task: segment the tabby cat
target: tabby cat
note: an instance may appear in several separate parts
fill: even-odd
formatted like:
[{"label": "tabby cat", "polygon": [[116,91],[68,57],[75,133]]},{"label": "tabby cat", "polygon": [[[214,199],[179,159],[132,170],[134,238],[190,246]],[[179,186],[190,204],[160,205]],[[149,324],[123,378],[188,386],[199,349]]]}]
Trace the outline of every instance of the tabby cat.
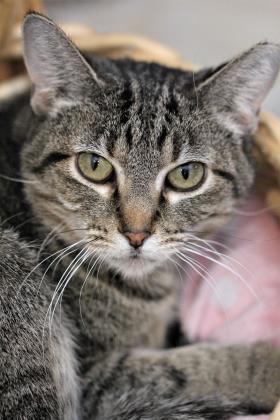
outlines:
[{"label": "tabby cat", "polygon": [[25,63],[33,86],[31,91],[1,105],[0,206],[1,225],[0,242],[0,419],[126,420],[225,419],[234,414],[270,413],[280,394],[280,351],[260,344],[222,347],[215,344],[174,346],[179,342],[178,301],[181,287],[180,274],[189,241],[199,244],[207,235],[229,219],[233,208],[254,184],[255,164],[251,151],[251,136],[257,126],[260,106],[276,77],[280,63],[280,46],[270,43],[260,43],[238,57],[216,68],[194,73],[127,59],[111,60],[93,56],[83,56],[62,31],[49,18],[31,12],[25,19],[23,30]]}]

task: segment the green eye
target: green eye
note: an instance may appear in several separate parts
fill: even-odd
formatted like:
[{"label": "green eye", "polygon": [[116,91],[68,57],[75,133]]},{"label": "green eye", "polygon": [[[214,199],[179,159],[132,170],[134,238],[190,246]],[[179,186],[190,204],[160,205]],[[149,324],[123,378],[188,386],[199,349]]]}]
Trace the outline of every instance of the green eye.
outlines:
[{"label": "green eye", "polygon": [[173,188],[180,191],[189,191],[193,190],[197,188],[201,185],[204,180],[205,176],[205,167],[203,163],[197,162],[190,162],[179,166],[168,173],[167,178],[167,184]]},{"label": "green eye", "polygon": [[93,182],[99,183],[103,183],[110,180],[114,172],[113,166],[104,158],[95,154],[89,153],[79,153],[77,160],[77,165],[80,172],[84,177]]}]

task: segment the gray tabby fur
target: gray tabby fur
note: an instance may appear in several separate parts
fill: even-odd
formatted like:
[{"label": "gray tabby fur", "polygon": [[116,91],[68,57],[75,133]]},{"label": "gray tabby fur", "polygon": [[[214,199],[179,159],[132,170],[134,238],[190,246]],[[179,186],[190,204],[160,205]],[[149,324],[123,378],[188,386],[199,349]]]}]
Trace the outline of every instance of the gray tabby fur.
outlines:
[{"label": "gray tabby fur", "polygon": [[[47,18],[31,13],[26,17],[23,30],[25,62],[33,85],[31,107],[28,94],[0,108],[1,148],[0,216],[2,221],[0,240],[0,303],[1,307],[0,330],[0,419],[13,419],[118,420],[227,419],[233,414],[270,412],[280,395],[280,351],[260,344],[223,347],[209,344],[166,348],[167,330],[178,316],[179,276],[169,258],[176,260],[175,252],[185,246],[190,234],[205,236],[229,219],[234,205],[252,188],[255,169],[250,150],[251,136],[256,127],[259,109],[277,74],[280,63],[280,48],[275,44],[261,43],[225,65],[194,74],[157,65],[126,60],[108,60],[90,56],[85,59],[62,31]],[[167,170],[194,159],[208,164],[208,179],[200,189],[191,193],[178,193],[162,187]],[[85,180],[75,169],[75,155],[82,151],[99,153],[113,163],[118,179],[107,185],[96,185]],[[131,248],[123,234],[124,230],[137,231],[149,230],[152,234],[137,251]],[[67,283],[60,306],[56,307],[49,327],[48,309],[61,277]],[[68,255],[55,253],[77,242]],[[21,184],[7,178],[22,178]],[[36,250],[41,264],[37,265]]]}]

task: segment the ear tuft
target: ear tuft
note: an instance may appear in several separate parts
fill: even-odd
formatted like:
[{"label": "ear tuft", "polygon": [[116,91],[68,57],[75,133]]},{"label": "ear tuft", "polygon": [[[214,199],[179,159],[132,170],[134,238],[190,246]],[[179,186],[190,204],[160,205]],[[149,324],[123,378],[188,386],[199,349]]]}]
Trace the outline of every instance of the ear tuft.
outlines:
[{"label": "ear tuft", "polygon": [[96,74],[86,61],[77,48],[60,28],[56,24],[46,17],[37,13],[31,12],[25,18],[23,26],[23,47],[24,59],[29,75],[34,86],[34,90],[31,102],[34,112],[38,114],[48,114],[55,115],[63,106],[70,106],[80,101],[87,96],[94,84],[98,86],[101,83]]},{"label": "ear tuft", "polygon": [[221,121],[227,121],[229,127],[239,134],[253,133],[256,129],[258,124],[258,115],[263,102],[274,83],[280,68],[280,45],[268,42],[264,42],[256,45],[252,48],[231,61],[199,87],[202,93],[206,97],[208,105],[218,114]]}]

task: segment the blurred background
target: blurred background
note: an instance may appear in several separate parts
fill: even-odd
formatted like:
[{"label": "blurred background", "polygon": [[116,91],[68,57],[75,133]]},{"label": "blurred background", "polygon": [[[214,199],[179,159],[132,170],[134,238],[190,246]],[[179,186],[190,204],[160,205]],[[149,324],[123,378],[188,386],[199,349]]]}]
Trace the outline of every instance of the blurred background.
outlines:
[{"label": "blurred background", "polygon": [[[50,17],[58,21],[83,23],[98,31],[114,31],[134,33],[147,36],[165,44],[175,49],[186,59],[202,65],[209,65],[216,64],[231,57],[255,43],[264,40],[280,42],[280,0],[140,0],[45,0],[44,4]],[[280,115],[280,76],[275,87],[266,102],[264,108]]]},{"label": "blurred background", "polygon": [[[280,42],[280,0],[131,0],[43,0],[44,8],[51,17],[59,22],[70,23],[80,23],[88,26],[98,32],[126,32],[146,36],[174,48],[185,59],[203,66],[214,65],[224,61],[261,40],[268,40]],[[10,35],[13,19],[17,21],[19,25],[27,9],[33,9],[40,10],[41,0],[0,0],[0,47],[2,62],[0,59],[0,82],[21,71],[22,65],[17,69],[16,61],[20,56],[21,43],[19,38],[20,28]],[[280,116],[280,76],[265,105],[266,109],[272,111]]]}]

